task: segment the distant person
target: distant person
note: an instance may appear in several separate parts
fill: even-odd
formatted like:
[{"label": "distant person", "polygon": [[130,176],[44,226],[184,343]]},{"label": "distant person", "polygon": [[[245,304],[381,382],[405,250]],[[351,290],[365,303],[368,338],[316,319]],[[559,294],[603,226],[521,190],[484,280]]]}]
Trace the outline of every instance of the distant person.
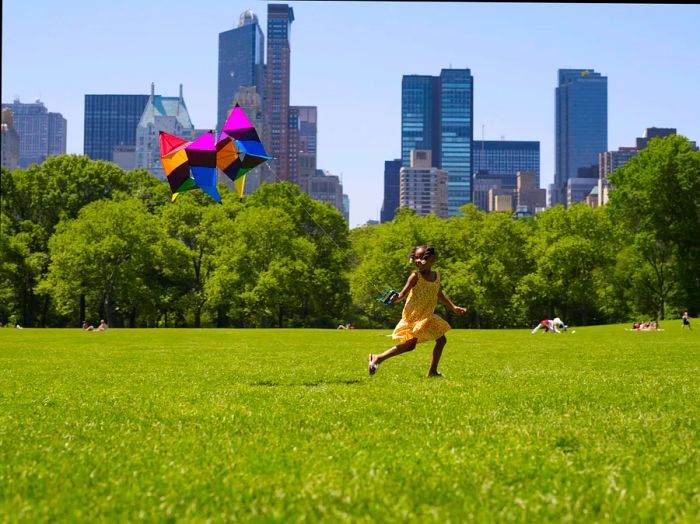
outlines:
[{"label": "distant person", "polygon": [[682,315],[682,328],[688,327],[691,331],[692,330],[691,323],[690,325],[689,319],[688,310],[685,310]]},{"label": "distant person", "polygon": [[567,330],[567,327],[559,317],[555,317],[552,321],[552,323],[553,327],[560,330],[564,332]]},{"label": "distant person", "polygon": [[107,331],[108,327],[108,326],[104,320],[101,320],[99,326],[97,327],[97,331]]},{"label": "distant person", "polygon": [[532,334],[536,333],[539,329],[543,328],[545,332],[549,332],[550,330],[554,333],[560,333],[554,323],[554,320],[544,319],[539,322],[539,324],[532,330]]},{"label": "distant person", "polygon": [[420,343],[435,340],[431,364],[427,374],[428,377],[440,377],[438,366],[442,353],[447,341],[445,334],[451,327],[447,322],[433,312],[439,299],[458,315],[464,314],[465,309],[454,304],[441,289],[441,281],[439,273],[431,270],[437,255],[434,246],[424,245],[413,248],[409,255],[410,261],[415,264],[416,270],[409,277],[404,287],[393,302],[395,303],[407,298],[402,313],[402,318],[395,328],[391,338],[398,344],[378,355],[369,354],[368,371],[370,375],[375,374],[380,364],[388,359],[412,350]]}]

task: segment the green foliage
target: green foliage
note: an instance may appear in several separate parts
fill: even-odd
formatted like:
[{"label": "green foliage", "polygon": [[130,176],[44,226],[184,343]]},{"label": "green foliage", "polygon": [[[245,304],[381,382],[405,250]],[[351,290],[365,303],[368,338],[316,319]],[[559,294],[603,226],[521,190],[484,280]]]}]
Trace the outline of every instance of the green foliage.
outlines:
[{"label": "green foliage", "polygon": [[[201,191],[187,192],[171,203],[168,185],[141,169],[125,172],[112,164],[73,155],[58,156],[25,170],[1,170],[0,191],[2,198],[0,252],[0,321],[14,320],[26,326],[72,325],[87,317],[107,316],[119,325],[289,327],[331,327],[351,321],[360,327],[392,327],[401,315],[401,306],[388,307],[376,301],[388,286],[400,291],[413,269],[406,256],[414,245],[434,244],[438,251],[436,269],[441,275],[444,292],[468,311],[458,318],[440,306],[439,312],[455,327],[496,328],[533,325],[542,318],[559,316],[572,325],[676,316],[687,307],[693,315],[700,310],[700,155],[683,136],[652,140],[647,148],[611,176],[610,205],[595,209],[579,204],[568,209],[558,206],[529,219],[515,220],[511,213],[481,213],[472,205],[463,206],[461,216],[444,220],[402,209],[390,223],[349,230],[341,214],[329,205],[313,200],[291,183],[266,184],[242,200],[221,184],[222,204],[217,204]],[[124,265],[124,273],[107,274],[109,265]],[[120,223],[120,212],[129,223]]]},{"label": "green foliage", "polygon": [[74,326],[80,321],[79,309],[82,296],[85,300],[89,316],[104,318],[110,324],[114,324],[114,312],[120,310],[129,315],[135,315],[136,310],[147,311],[152,315],[154,306],[152,284],[153,262],[157,260],[157,246],[160,234],[155,217],[148,213],[144,204],[135,200],[113,201],[104,200],[89,204],[81,210],[77,219],[61,223],[50,243],[51,263],[45,287],[54,296],[58,310],[70,317]]},{"label": "green foliage", "polygon": [[239,272],[238,284],[234,283],[231,289],[244,290],[230,313],[237,316],[244,325],[263,326],[334,326],[344,319],[350,302],[348,276],[350,261],[350,243],[346,224],[341,214],[331,206],[312,199],[291,183],[280,183],[269,185],[265,184],[245,201],[246,211],[237,218],[233,228],[232,242],[224,257],[223,273]]},{"label": "green foliage", "polygon": [[645,303],[653,304],[653,315],[664,318],[667,300],[671,299],[671,308],[675,310],[690,308],[694,313],[700,310],[700,197],[700,151],[692,149],[692,144],[683,136],[673,135],[663,139],[653,138],[647,147],[609,177],[615,188],[610,194],[610,212],[629,242],[633,243],[636,249],[635,256],[640,263],[637,289],[643,294],[653,294],[652,300],[638,294],[635,298],[637,304]]},{"label": "green foliage", "polygon": [[215,256],[218,244],[225,238],[215,232],[232,228],[231,220],[222,207],[201,192],[191,191],[180,196],[174,204],[165,207],[161,216],[162,229],[165,233],[165,259],[164,270],[169,286],[175,286],[180,292],[180,296],[169,302],[169,309],[174,309],[182,319],[191,313],[191,321],[195,327],[200,327],[202,311],[208,299],[205,289],[208,281],[214,273],[217,263]]}]

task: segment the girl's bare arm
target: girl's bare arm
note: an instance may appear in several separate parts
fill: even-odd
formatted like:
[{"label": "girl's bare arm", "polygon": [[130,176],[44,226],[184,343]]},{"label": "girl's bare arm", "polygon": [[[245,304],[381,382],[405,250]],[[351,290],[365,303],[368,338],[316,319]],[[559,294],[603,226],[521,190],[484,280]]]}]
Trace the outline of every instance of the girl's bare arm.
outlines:
[{"label": "girl's bare arm", "polygon": [[404,287],[398,295],[398,297],[393,301],[396,302],[403,300],[407,296],[410,291],[416,284],[418,280],[418,276],[416,273],[412,273],[409,277]]},{"label": "girl's bare arm", "polygon": [[455,305],[444,292],[440,289],[438,293],[438,299],[450,308],[455,314],[459,315],[463,314],[466,310],[465,308]]}]

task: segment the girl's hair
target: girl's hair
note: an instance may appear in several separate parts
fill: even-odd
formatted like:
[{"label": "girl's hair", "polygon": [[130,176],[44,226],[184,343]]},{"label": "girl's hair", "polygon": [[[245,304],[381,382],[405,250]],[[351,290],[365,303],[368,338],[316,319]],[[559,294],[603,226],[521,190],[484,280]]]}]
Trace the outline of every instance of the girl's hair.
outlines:
[{"label": "girl's hair", "polygon": [[423,257],[424,258],[438,254],[437,253],[435,247],[431,244],[423,245],[417,246],[412,249],[409,254],[409,260],[411,261],[415,260],[415,253],[419,248],[423,248],[425,251]]}]

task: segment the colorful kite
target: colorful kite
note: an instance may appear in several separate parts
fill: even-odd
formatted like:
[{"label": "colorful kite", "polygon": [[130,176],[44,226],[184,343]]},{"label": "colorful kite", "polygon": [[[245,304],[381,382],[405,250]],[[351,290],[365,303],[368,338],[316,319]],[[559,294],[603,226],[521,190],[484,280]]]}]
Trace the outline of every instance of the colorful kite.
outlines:
[{"label": "colorful kite", "polygon": [[239,196],[243,197],[246,174],[254,168],[273,157],[268,156],[255,129],[240,106],[236,104],[227,121],[217,142],[211,131],[190,142],[161,131],[159,136],[161,161],[171,189],[173,202],[181,192],[199,187],[218,202],[222,201],[216,189],[217,167],[231,179]]}]

